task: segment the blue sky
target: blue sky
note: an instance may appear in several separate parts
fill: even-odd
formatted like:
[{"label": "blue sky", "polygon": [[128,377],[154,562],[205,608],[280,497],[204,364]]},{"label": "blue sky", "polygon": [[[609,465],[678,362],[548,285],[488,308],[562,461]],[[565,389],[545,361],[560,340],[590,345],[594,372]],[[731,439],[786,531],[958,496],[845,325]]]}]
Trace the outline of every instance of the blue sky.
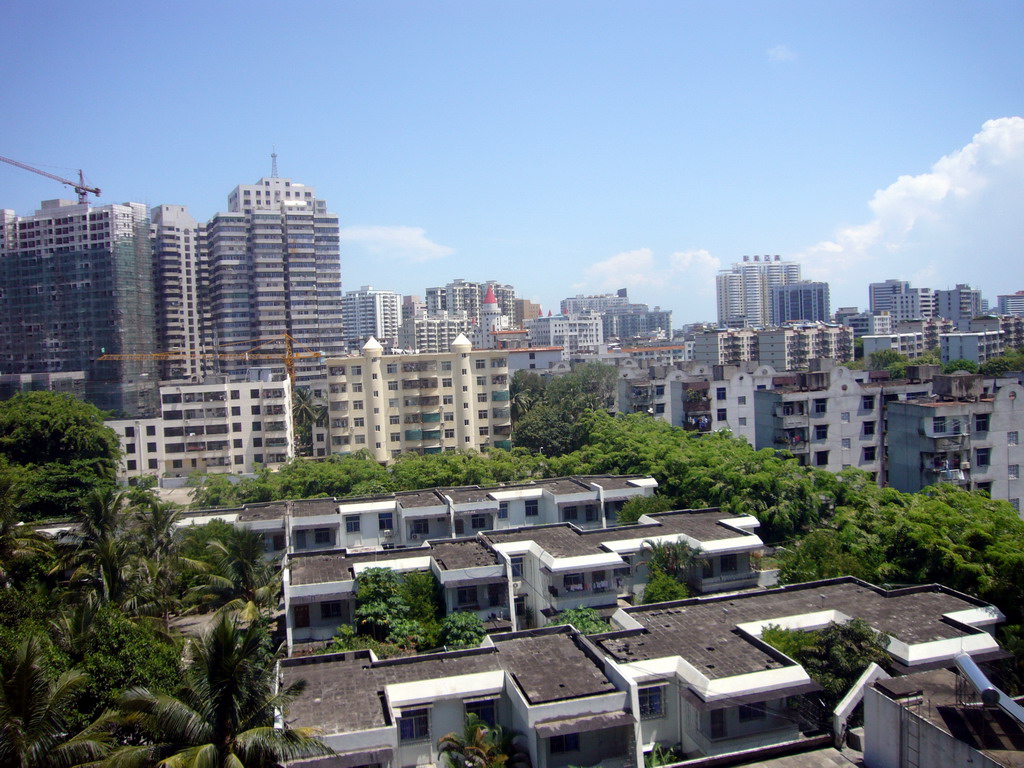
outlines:
[{"label": "blue sky", "polygon": [[[1024,4],[1017,2],[600,2],[261,2],[91,3],[12,0],[4,7],[5,43],[0,52],[6,118],[0,125],[0,154],[64,173],[81,166],[107,202],[185,203],[200,220],[224,208],[231,188],[269,174],[271,146],[276,146],[281,175],[314,186],[343,223],[342,272],[346,290],[366,284],[412,294],[457,278],[506,281],[548,310],[566,296],[628,287],[633,299],[675,309],[676,324],[714,317],[714,272],[748,254],[778,254],[802,261],[805,276],[832,282],[833,305],[867,305],[867,282],[897,277],[937,289],[968,281],[989,297],[1024,289],[1024,104]],[[40,200],[71,194],[48,180],[0,163],[0,206],[31,214]]]}]

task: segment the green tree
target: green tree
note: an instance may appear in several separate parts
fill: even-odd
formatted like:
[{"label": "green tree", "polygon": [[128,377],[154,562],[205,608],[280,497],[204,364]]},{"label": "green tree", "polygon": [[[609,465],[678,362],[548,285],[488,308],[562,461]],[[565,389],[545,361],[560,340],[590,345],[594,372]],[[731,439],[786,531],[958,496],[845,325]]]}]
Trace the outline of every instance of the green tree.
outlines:
[{"label": "green tree", "polygon": [[702,562],[701,550],[691,546],[683,541],[656,541],[648,540],[643,543],[643,548],[650,552],[649,565],[652,571],[658,570],[680,582],[685,582],[693,568]]},{"label": "green tree", "polygon": [[470,648],[478,646],[486,633],[483,623],[476,613],[468,611],[458,611],[450,614],[444,618],[441,624],[440,640],[443,645],[450,649]]},{"label": "green tree", "polygon": [[189,477],[191,504],[193,509],[213,509],[231,506],[237,503],[236,483],[231,481],[232,475],[226,474],[195,474]]},{"label": "green tree", "polygon": [[207,546],[213,562],[213,569],[201,575],[201,582],[192,589],[202,603],[210,607],[240,612],[244,620],[253,621],[268,614],[276,608],[281,585],[279,569],[264,558],[264,540],[260,532],[242,528],[230,528],[223,540],[211,540]]},{"label": "green tree", "polygon": [[394,624],[400,619],[407,617],[409,608],[402,595],[402,581],[399,574],[388,568],[368,568],[360,572],[357,579],[355,617],[361,631],[365,631],[379,641],[387,639]]},{"label": "green tree", "polygon": [[79,670],[70,670],[54,678],[47,671],[47,663],[40,638],[33,635],[28,637],[13,651],[0,660],[0,765],[22,768],[68,768],[99,759],[106,753],[109,743],[107,736],[89,729],[70,735],[70,723],[75,695],[89,683],[88,676]]},{"label": "green tree", "polygon": [[286,710],[287,704],[304,690],[301,682],[277,691],[275,665],[280,653],[271,651],[265,629],[258,622],[243,628],[235,619],[224,613],[202,638],[190,641],[186,657],[191,660],[182,675],[182,683],[173,696],[138,687],[128,690],[118,699],[117,714],[107,719],[111,726],[130,729],[136,738],[110,756],[105,764],[110,768],[139,768],[160,763],[173,766],[204,766],[208,768],[270,768],[286,761],[332,753],[308,728],[275,728],[275,712]]},{"label": "green tree", "polygon": [[652,496],[637,496],[629,499],[616,514],[617,524],[624,525],[636,523],[641,516],[673,510],[674,505],[668,497],[657,495]]},{"label": "green tree", "polygon": [[515,425],[533,406],[543,399],[545,387],[545,380],[535,372],[524,369],[519,369],[512,375],[509,385],[511,417]]},{"label": "green tree", "polygon": [[551,620],[551,624],[569,624],[582,634],[595,634],[609,631],[610,627],[607,621],[601,618],[595,609],[583,606],[572,609],[568,609],[559,613]]},{"label": "green tree", "polygon": [[978,373],[979,367],[977,363],[966,359],[955,359],[943,366],[943,373],[950,374],[959,371],[965,371],[969,373]]},{"label": "green tree", "polygon": [[640,600],[640,604],[650,604],[685,599],[690,596],[686,585],[671,575],[658,568],[651,568],[649,577]]},{"label": "green tree", "polygon": [[452,732],[441,737],[438,742],[438,752],[450,768],[500,768],[508,761],[509,743],[501,727],[487,724],[473,713],[467,715],[463,734]]},{"label": "green tree", "polygon": [[885,370],[895,364],[908,362],[908,358],[896,351],[891,349],[884,349],[871,353],[868,357],[867,366],[869,370]]},{"label": "green tree", "polygon": [[292,410],[295,432],[296,451],[301,455],[311,455],[313,445],[312,434],[314,426],[323,426],[327,412],[327,405],[307,386],[294,387],[292,394]]}]

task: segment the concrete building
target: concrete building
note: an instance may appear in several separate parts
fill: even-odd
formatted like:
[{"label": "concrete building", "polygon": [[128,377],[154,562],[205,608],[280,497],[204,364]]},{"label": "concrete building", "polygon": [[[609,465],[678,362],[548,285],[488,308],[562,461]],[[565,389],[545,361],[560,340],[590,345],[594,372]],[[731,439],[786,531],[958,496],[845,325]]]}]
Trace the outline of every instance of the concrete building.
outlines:
[{"label": "concrete building", "polygon": [[553,365],[562,361],[564,357],[564,349],[560,347],[525,347],[506,350],[508,358],[510,376],[519,370],[534,370],[538,372],[548,371]]},{"label": "concrete building", "polygon": [[928,319],[937,316],[936,309],[936,299],[934,291],[929,288],[912,288],[893,297],[893,306],[891,313],[897,321],[923,319]]},{"label": "concrete building", "polygon": [[758,360],[758,333],[752,329],[733,329],[707,330],[694,335],[693,361],[715,365],[729,365]]},{"label": "concrete building", "polygon": [[907,281],[893,279],[869,284],[869,313],[876,313],[887,312],[891,315],[895,315],[895,297],[908,292],[911,284]]},{"label": "concrete building", "polygon": [[421,353],[439,353],[450,349],[452,344],[461,335],[471,334],[473,326],[465,312],[461,312],[451,315],[445,312],[430,316],[419,314],[404,317],[398,333],[398,348]]},{"label": "concrete building", "polygon": [[1024,315],[1024,291],[1018,291],[1014,293],[997,296],[997,314],[1002,315],[1010,315],[1019,316]]},{"label": "concrete building", "polygon": [[900,320],[896,322],[894,332],[899,334],[906,333],[919,333],[922,337],[922,342],[924,351],[939,348],[939,338],[941,334],[953,332],[955,329],[952,321],[944,318],[934,317],[933,318],[912,320]]},{"label": "concrete building", "polygon": [[853,359],[853,333],[851,328],[828,324],[809,324],[776,329],[740,329],[707,331],[695,335],[693,357],[694,361],[716,365],[726,365],[747,362],[758,362],[782,370],[793,370],[807,367],[811,359],[827,358],[845,362]]},{"label": "concrete building", "polygon": [[205,228],[197,223],[184,205],[157,205],[151,211],[151,232],[154,266],[154,294],[157,330],[157,349],[161,352],[183,352],[180,358],[161,362],[160,379],[188,379],[199,381],[214,369],[210,345],[209,274],[205,240]]},{"label": "concrete building", "polygon": [[527,323],[531,345],[543,347],[559,346],[563,348],[565,359],[570,358],[581,352],[597,352],[604,341],[603,332],[603,323],[601,315],[591,311],[585,311],[579,314],[539,317]]},{"label": "concrete building", "polygon": [[944,365],[954,360],[968,360],[979,365],[1004,353],[1003,332],[996,330],[945,334],[940,335],[940,358]]},{"label": "concrete building", "polygon": [[512,285],[502,284],[492,280],[480,283],[458,279],[443,286],[426,289],[426,307],[428,315],[435,315],[447,311],[451,316],[464,311],[473,326],[480,323],[483,302],[489,287],[495,295],[502,315],[506,317],[511,325],[515,314],[515,289]]},{"label": "concrete building", "polygon": [[627,289],[623,288],[614,293],[595,295],[580,295],[570,298],[562,299],[560,303],[560,314],[576,314],[586,311],[601,313],[613,308],[624,308],[630,305]]},{"label": "concrete building", "polygon": [[935,314],[952,321],[959,332],[969,330],[969,323],[973,318],[983,314],[983,302],[980,290],[972,289],[968,284],[957,284],[955,288],[946,290],[940,289],[935,292]]},{"label": "concrete building", "polygon": [[359,290],[346,292],[342,299],[344,337],[346,342],[354,348],[359,348],[372,337],[386,347],[398,346],[398,336],[401,319],[401,296],[392,291],[374,289],[370,286],[362,286]]},{"label": "concrete building", "polygon": [[850,327],[853,331],[855,340],[864,336],[891,335],[894,331],[893,319],[886,310],[880,313],[858,312],[856,308],[842,308],[836,312],[835,320],[838,324]]},{"label": "concrete building", "polygon": [[1024,428],[1024,408],[1024,387],[1015,382],[1002,382],[998,389],[986,392],[980,375],[955,374],[935,377],[933,391],[887,406],[887,442],[889,461],[888,481],[891,486],[904,492],[915,492],[936,482],[949,482],[971,490],[979,489],[988,491],[992,498],[1008,500],[1018,511],[1024,490],[1020,470],[1024,460],[1019,437]]},{"label": "concrete building", "polygon": [[157,349],[153,264],[147,207],[139,202],[99,206],[62,200],[48,200],[31,216],[18,217],[12,210],[0,210],[0,364],[1,375],[33,375],[84,372],[84,397],[100,408],[123,416],[152,416],[158,412],[157,391],[158,363],[145,357],[100,361],[101,355],[152,355]]},{"label": "concrete building", "polygon": [[731,269],[721,271],[716,278],[718,325],[723,328],[766,327],[772,324],[771,309],[771,291],[773,287],[791,284],[800,281],[800,264],[795,262],[782,261],[780,256],[766,256],[744,256],[743,261],[732,265]]},{"label": "concrete building", "polygon": [[513,326],[516,328],[524,328],[527,321],[540,317],[542,312],[540,304],[524,299],[516,298],[514,304]]},{"label": "concrete building", "polygon": [[770,297],[771,306],[770,317],[773,325],[783,325],[792,323],[827,322],[831,320],[829,285],[824,282],[800,281],[793,283],[771,286]]},{"label": "concrete building", "polygon": [[[326,203],[316,196],[315,189],[284,178],[261,178],[255,185],[239,185],[229,196],[228,212],[216,214],[206,226],[207,233],[213,342],[216,346],[233,345],[241,353],[258,340],[278,339],[278,347],[262,346],[261,351],[284,350],[283,334],[290,334],[297,348],[323,353],[321,358],[300,359],[297,363],[298,380],[303,382],[323,378],[323,359],[344,353],[338,217],[327,212]],[[221,362],[222,373],[244,374],[245,362]]]},{"label": "concrete building", "polygon": [[370,338],[359,355],[328,360],[328,429],[330,453],[346,453],[366,449],[379,461],[390,461],[405,452],[434,453],[459,449],[481,450],[491,446],[509,449],[511,429],[507,354],[501,350],[475,350],[463,334],[452,343],[450,352],[395,355],[385,354],[382,345]]},{"label": "concrete building", "polygon": [[121,482],[131,482],[145,476],[164,478],[185,478],[192,474],[251,473],[261,466],[276,469],[294,457],[294,434],[291,405],[291,387],[287,377],[278,374],[235,381],[216,381],[214,377],[201,384],[187,382],[167,383],[160,387],[161,412],[158,417],[115,420],[104,422],[119,435],[123,454],[120,459],[118,477]]},{"label": "concrete building", "polygon": [[892,350],[911,359],[916,359],[930,349],[926,344],[924,333],[918,332],[900,332],[881,335],[866,335],[862,337],[863,343],[863,356],[868,359],[874,353],[887,350]]},{"label": "concrete building", "polygon": [[603,313],[603,335],[605,340],[617,339],[622,340],[652,338],[670,339],[672,332],[672,310],[662,310],[658,306],[652,310],[645,304],[630,304],[625,306],[608,308]]}]

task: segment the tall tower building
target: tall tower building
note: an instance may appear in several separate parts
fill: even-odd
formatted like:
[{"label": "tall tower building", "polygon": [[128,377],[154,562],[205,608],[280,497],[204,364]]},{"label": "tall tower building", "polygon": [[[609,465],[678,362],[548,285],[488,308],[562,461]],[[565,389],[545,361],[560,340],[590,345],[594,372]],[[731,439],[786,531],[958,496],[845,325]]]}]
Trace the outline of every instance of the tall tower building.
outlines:
[{"label": "tall tower building", "polygon": [[160,373],[162,379],[199,379],[212,370],[212,360],[206,357],[210,318],[207,299],[209,280],[205,243],[205,228],[197,223],[184,205],[158,205],[151,210],[151,230],[153,254],[156,309],[157,344],[159,351],[179,351],[185,353],[182,358],[160,363],[163,367]]},{"label": "tall tower building", "polygon": [[828,282],[799,281],[791,284],[776,286],[771,289],[771,310],[772,324],[777,325],[798,322],[827,322],[830,318],[830,295]]},{"label": "tall tower building", "polygon": [[342,300],[345,340],[353,348],[361,348],[371,337],[386,347],[396,345],[401,317],[401,296],[395,292],[384,290],[376,290],[369,286],[363,286],[357,291],[349,291],[345,293]]},{"label": "tall tower building", "polygon": [[103,354],[150,355],[157,350],[152,258],[147,207],[139,202],[99,206],[50,199],[32,216],[18,217],[10,210],[0,211],[0,367],[1,374],[67,374],[84,371],[84,397],[99,407],[127,417],[154,415],[158,410],[158,367],[153,360],[98,361]]},{"label": "tall tower building", "polygon": [[935,291],[935,314],[940,317],[952,320],[959,331],[967,331],[971,320],[983,313],[983,303],[980,289],[972,289],[968,284],[957,284],[955,288],[946,290],[940,289]]},{"label": "tall tower building", "polygon": [[428,314],[434,315],[447,311],[451,316],[464,311],[472,324],[480,323],[483,301],[489,288],[493,291],[502,314],[511,322],[515,315],[515,290],[513,286],[500,284],[493,280],[482,283],[472,282],[460,278],[444,286],[428,288],[426,292],[426,306]]},{"label": "tall tower building", "polygon": [[869,311],[876,314],[885,311],[894,313],[895,305],[897,296],[908,293],[910,289],[910,283],[904,280],[888,279],[883,282],[869,283]]},{"label": "tall tower building", "polygon": [[771,309],[771,288],[798,282],[801,278],[800,263],[781,260],[780,256],[743,256],[743,261],[733,264],[729,270],[723,270],[716,278],[718,324],[722,327],[766,327],[772,324]]},{"label": "tall tower building", "polygon": [[[325,202],[317,198],[314,189],[285,178],[261,178],[256,184],[238,186],[229,196],[229,211],[215,215],[207,226],[212,337],[215,347],[231,346],[241,352],[265,339],[281,339],[285,333],[293,337],[295,346],[324,353],[320,361],[309,359],[298,360],[297,378],[306,381],[322,377],[323,360],[344,352],[338,216],[328,213]],[[229,373],[242,373],[247,363],[240,361],[220,366]],[[265,344],[261,351],[284,348]]]}]

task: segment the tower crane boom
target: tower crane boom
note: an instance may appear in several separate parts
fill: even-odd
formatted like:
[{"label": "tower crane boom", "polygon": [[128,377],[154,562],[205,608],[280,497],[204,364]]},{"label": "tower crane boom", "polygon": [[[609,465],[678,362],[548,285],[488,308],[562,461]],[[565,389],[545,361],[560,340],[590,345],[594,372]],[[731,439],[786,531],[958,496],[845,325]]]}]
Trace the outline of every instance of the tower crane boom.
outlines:
[{"label": "tower crane boom", "polygon": [[72,187],[76,192],[78,196],[78,202],[83,204],[87,202],[87,194],[91,193],[99,198],[101,191],[99,188],[88,186],[85,183],[83,170],[79,169],[78,174],[79,178],[78,182],[64,178],[13,159],[2,156],[0,156],[0,160],[13,166],[18,167],[51,179]]}]

